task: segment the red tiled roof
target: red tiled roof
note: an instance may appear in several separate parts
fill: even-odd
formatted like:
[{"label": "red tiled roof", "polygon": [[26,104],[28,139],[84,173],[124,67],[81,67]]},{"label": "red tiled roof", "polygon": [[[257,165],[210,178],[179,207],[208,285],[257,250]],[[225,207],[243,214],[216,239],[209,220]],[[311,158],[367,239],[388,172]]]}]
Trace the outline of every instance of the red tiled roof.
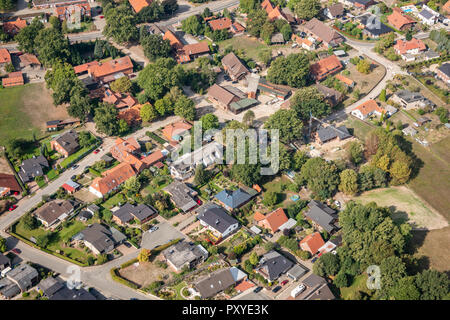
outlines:
[{"label": "red tiled roof", "polygon": [[377,112],[383,113],[384,111],[383,109],[379,107],[375,100],[372,100],[372,99],[365,102],[353,109],[354,110],[359,110],[364,116],[374,111],[379,111]]},{"label": "red tiled roof", "polygon": [[231,19],[225,17],[220,19],[212,20],[208,21],[208,22],[210,26],[213,31],[218,30],[228,29],[231,27],[232,23]]},{"label": "red tiled roof", "polygon": [[394,46],[394,48],[397,52],[399,54],[404,54],[408,52],[406,51],[417,49],[420,51],[422,51],[426,50],[426,46],[423,41],[415,38],[412,38],[410,41],[398,40]]},{"label": "red tiled roof", "polygon": [[99,64],[99,62],[95,60],[96,61],[89,62],[81,65],[75,66],[74,67],[75,74],[77,74],[88,71],[89,67],[96,66],[100,65]]},{"label": "red tiled roof", "polygon": [[182,48],[183,46],[183,44],[181,42],[172,31],[168,30],[167,30],[164,35],[163,38],[165,40],[169,40],[172,47],[178,48]]},{"label": "red tiled roof", "polygon": [[266,12],[268,15],[274,8],[270,1],[268,0],[264,0],[261,4],[262,7]]},{"label": "red tiled roof", "polygon": [[163,136],[171,142],[175,140],[172,139],[174,135],[178,135],[181,133],[191,129],[192,127],[193,126],[185,121],[179,121],[168,125],[162,129],[162,132]]},{"label": "red tiled roof", "polygon": [[334,77],[337,79],[350,86],[353,85],[354,81],[340,74],[338,74]]},{"label": "red tiled roof", "polygon": [[11,58],[10,54],[8,50],[4,48],[0,48],[0,64],[7,63],[11,63]]},{"label": "red tiled roof", "polygon": [[243,292],[255,286],[255,284],[247,280],[245,280],[235,286],[236,291],[241,292]]},{"label": "red tiled roof", "polygon": [[24,84],[24,80],[23,77],[22,72],[18,71],[20,72],[15,72],[9,73],[7,78],[3,78],[2,80],[2,84],[4,87],[8,87],[22,85]]},{"label": "red tiled roof", "polygon": [[265,215],[261,214],[260,212],[256,212],[254,215],[254,217],[253,217],[256,222],[257,220],[257,222],[265,219],[266,218]]},{"label": "red tiled roof", "polygon": [[445,12],[450,14],[450,0],[448,1],[443,5],[442,10]]},{"label": "red tiled roof", "polygon": [[245,27],[243,27],[240,23],[236,22],[234,22],[231,27],[231,31],[234,33],[240,33],[245,31]]},{"label": "red tiled roof", "polygon": [[272,10],[268,15],[268,19],[271,20],[277,19],[283,16],[281,11],[280,10],[279,6],[278,6]]},{"label": "red tiled roof", "polygon": [[55,8],[55,15],[60,16],[65,15],[66,11],[67,10],[71,9],[71,12],[68,13],[72,14],[75,13],[74,5],[75,6],[81,8],[79,9],[84,9],[88,16],[89,15],[90,15],[91,8],[89,3],[77,3],[79,4],[74,4],[70,6],[60,6]]},{"label": "red tiled roof", "polygon": [[122,163],[109,170],[103,172],[103,177],[98,177],[94,179],[91,185],[92,188],[98,191],[103,195],[104,195],[111,191],[117,187],[136,174],[131,165],[127,163]]},{"label": "red tiled roof", "polygon": [[6,33],[11,34],[17,33],[19,31],[27,26],[26,20],[25,20],[18,18],[16,20],[12,21],[8,21],[3,24],[3,28]]},{"label": "red tiled roof", "polygon": [[74,192],[75,190],[75,188],[65,183],[62,185],[62,188],[70,192]]},{"label": "red tiled roof", "polygon": [[300,241],[300,245],[305,244],[307,245],[311,254],[315,254],[319,249],[321,247],[325,244],[319,232],[315,232],[311,234],[310,234]]},{"label": "red tiled roof", "polygon": [[199,54],[208,53],[210,50],[209,46],[207,42],[200,42],[198,43],[185,45],[182,49],[185,55],[194,55]]},{"label": "red tiled roof", "polygon": [[133,65],[131,60],[129,56],[125,56],[123,57],[105,62],[104,63],[95,65],[95,64],[88,67],[88,71],[96,78],[103,77],[121,72],[124,72],[128,70],[133,69]]},{"label": "red tiled roof", "polygon": [[130,5],[131,5],[136,13],[138,13],[144,8],[148,6],[152,3],[152,0],[129,0]]},{"label": "red tiled roof", "polygon": [[342,65],[338,58],[334,55],[332,55],[328,57],[318,61],[318,62],[312,65],[311,66],[311,73],[316,76],[320,77],[320,76],[328,73],[333,71],[334,70],[336,71],[342,69]]},{"label": "red tiled roof", "polygon": [[401,29],[404,25],[412,23],[415,23],[416,21],[410,17],[404,14],[402,10],[400,8],[396,7],[394,8],[393,9],[393,13],[387,17],[388,22],[393,26],[398,29]]},{"label": "red tiled roof", "polygon": [[19,56],[19,57],[21,64],[23,64],[24,66],[33,65],[31,64],[37,65],[41,65],[40,61],[38,59],[35,55],[27,53],[25,53]]},{"label": "red tiled roof", "polygon": [[161,161],[163,158],[164,160],[164,156],[161,151],[162,150],[156,150],[142,160],[146,165],[150,166]]},{"label": "red tiled roof", "polygon": [[122,119],[126,121],[128,125],[132,125],[134,123],[139,122],[142,120],[140,115],[140,111],[143,106],[144,105],[139,104],[123,111],[120,111],[118,115],[118,119]]},{"label": "red tiled roof", "polygon": [[288,219],[283,209],[279,208],[265,216],[265,220],[268,226],[271,230],[273,233],[279,230],[279,227],[288,221]]},{"label": "red tiled roof", "polygon": [[0,187],[7,188],[8,188],[12,191],[22,191],[22,190],[16,179],[14,175],[10,174],[0,173]]}]

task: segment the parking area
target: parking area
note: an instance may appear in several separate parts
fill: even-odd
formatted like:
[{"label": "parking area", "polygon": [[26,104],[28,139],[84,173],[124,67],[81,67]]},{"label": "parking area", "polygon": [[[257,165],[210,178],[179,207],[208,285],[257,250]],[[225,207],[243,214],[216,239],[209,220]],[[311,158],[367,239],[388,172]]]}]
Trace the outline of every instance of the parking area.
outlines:
[{"label": "parking area", "polygon": [[156,247],[167,243],[173,240],[180,238],[185,238],[184,234],[180,232],[174,227],[167,222],[162,222],[157,224],[158,230],[151,232],[147,231],[143,234],[142,238],[141,247],[148,249],[152,249]]},{"label": "parking area", "polygon": [[261,291],[256,293],[251,290],[247,293],[245,293],[234,299],[232,300],[274,300],[268,296],[264,293],[265,289],[264,289]]},{"label": "parking area", "polygon": [[131,245],[127,242],[124,244],[122,244],[119,246],[115,248],[124,255],[124,256],[134,252],[136,249]]}]

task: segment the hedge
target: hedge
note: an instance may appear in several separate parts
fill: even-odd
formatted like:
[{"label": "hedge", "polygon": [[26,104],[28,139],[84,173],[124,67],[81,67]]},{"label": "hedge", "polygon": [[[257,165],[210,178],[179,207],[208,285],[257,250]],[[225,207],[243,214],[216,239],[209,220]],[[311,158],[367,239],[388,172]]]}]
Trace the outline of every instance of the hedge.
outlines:
[{"label": "hedge", "polygon": [[125,268],[137,262],[138,262],[138,258],[134,258],[136,259],[129,260],[129,261],[124,263],[121,265],[121,269],[124,268]]},{"label": "hedge", "polygon": [[113,280],[129,287],[133,289],[139,289],[139,286],[123,278],[117,274],[118,268],[114,268],[110,270],[110,273]]},{"label": "hedge", "polygon": [[87,147],[86,147],[71,155],[65,159],[61,162],[60,166],[65,169],[69,167],[80,160],[93,150],[97,148],[100,143],[101,142],[97,140],[97,142],[91,146]]},{"label": "hedge", "polygon": [[93,168],[89,168],[89,172],[98,177],[101,177],[102,176],[101,173],[94,169]]}]

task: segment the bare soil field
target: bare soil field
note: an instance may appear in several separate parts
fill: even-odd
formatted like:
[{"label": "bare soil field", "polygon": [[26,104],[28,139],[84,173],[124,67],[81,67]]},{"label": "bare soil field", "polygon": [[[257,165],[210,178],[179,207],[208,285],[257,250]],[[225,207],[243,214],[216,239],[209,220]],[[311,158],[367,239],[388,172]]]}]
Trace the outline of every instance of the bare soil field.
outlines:
[{"label": "bare soil field", "polygon": [[155,281],[160,281],[162,277],[170,277],[170,271],[169,267],[165,269],[160,268],[155,264],[151,262],[140,262],[138,266],[132,265],[120,270],[120,276],[138,285],[142,288],[146,287]]}]

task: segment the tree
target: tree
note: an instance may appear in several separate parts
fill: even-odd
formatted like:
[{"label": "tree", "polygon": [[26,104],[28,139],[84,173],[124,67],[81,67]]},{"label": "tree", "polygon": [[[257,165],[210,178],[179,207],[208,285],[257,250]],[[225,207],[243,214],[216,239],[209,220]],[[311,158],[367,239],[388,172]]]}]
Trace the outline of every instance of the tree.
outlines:
[{"label": "tree", "polygon": [[356,141],[348,143],[345,147],[346,153],[346,157],[349,161],[355,165],[357,165],[362,162],[363,158],[363,146],[358,142]]},{"label": "tree", "polygon": [[[291,39],[292,33],[292,29],[290,25],[291,24],[286,23],[281,29],[280,31],[282,34],[285,41],[289,41]],[[283,20],[276,20],[279,21],[285,21]]]},{"label": "tree", "polygon": [[392,179],[391,183],[394,185],[398,185],[406,183],[409,179],[412,171],[410,167],[407,163],[400,161],[394,161],[392,165],[389,170],[390,175],[391,173]]},{"label": "tree", "polygon": [[418,289],[420,293],[420,300],[440,300],[448,296],[450,288],[450,282],[446,274],[435,270],[424,270],[416,276],[415,282]]},{"label": "tree", "polygon": [[359,61],[357,65],[357,69],[360,73],[369,74],[371,71],[371,66],[369,61],[365,59],[363,59]]},{"label": "tree", "polygon": [[47,234],[44,234],[36,236],[36,245],[37,245],[42,248],[46,248],[49,243],[49,238]]},{"label": "tree", "polygon": [[331,253],[324,253],[324,254],[320,256],[320,257],[313,266],[313,272],[321,277],[332,276],[336,275],[338,272],[340,267],[339,262],[338,256]]},{"label": "tree", "polygon": [[114,81],[110,84],[110,88],[115,92],[121,93],[125,93],[129,92],[132,86],[131,80],[126,76],[124,76]]},{"label": "tree", "polygon": [[355,195],[358,191],[358,176],[356,172],[354,170],[350,169],[346,169],[340,173],[340,181],[339,190],[343,192],[348,195]]},{"label": "tree", "polygon": [[195,104],[193,100],[184,95],[182,95],[176,102],[174,111],[175,115],[179,116],[187,120],[192,121],[195,119]]},{"label": "tree", "polygon": [[13,64],[12,63],[8,63],[7,65],[6,63],[5,70],[8,73],[15,72],[15,69]]},{"label": "tree", "polygon": [[88,131],[80,131],[78,135],[78,142],[80,146],[82,148],[90,146],[96,141],[95,137]]},{"label": "tree", "polygon": [[7,251],[6,239],[0,236],[0,253],[5,253],[3,252]]},{"label": "tree", "polygon": [[251,11],[248,15],[247,26],[247,31],[251,36],[258,37],[259,39],[263,25],[266,23],[267,19],[267,14],[265,10],[259,9]]},{"label": "tree", "polygon": [[306,152],[298,150],[294,155],[293,158],[293,169],[296,170],[300,170],[301,168],[306,162],[309,158]]},{"label": "tree", "polygon": [[249,260],[251,264],[255,266],[258,265],[259,261],[259,257],[257,253],[256,252],[252,252],[249,257]]},{"label": "tree", "polygon": [[97,260],[97,264],[100,265],[106,263],[108,261],[108,257],[107,254],[100,254],[99,256],[98,254]]},{"label": "tree", "polygon": [[[47,87],[52,89],[52,95],[55,106],[61,104],[70,102],[72,96],[75,92],[80,92],[84,91],[83,86],[78,78],[77,78],[73,68],[69,63],[62,63],[58,62],[53,65],[52,69],[46,72],[45,77]],[[79,113],[74,111],[74,115]]]},{"label": "tree", "polygon": [[196,166],[194,180],[194,184],[197,185],[201,185],[207,182],[208,177],[208,173],[205,169],[203,164],[201,162],[200,164]]},{"label": "tree", "polygon": [[256,164],[233,164],[231,171],[231,175],[232,179],[236,181],[244,184],[248,186],[252,186],[254,184],[259,182],[261,178],[260,171],[260,166]]},{"label": "tree", "polygon": [[138,38],[139,31],[136,26],[136,19],[132,12],[127,5],[121,5],[117,7],[108,7],[104,10],[105,12],[105,18],[106,24],[103,30],[103,34],[107,37],[113,38],[116,42],[120,43],[124,43],[139,39]]},{"label": "tree", "polygon": [[102,59],[104,55],[104,50],[103,41],[98,39],[95,41],[94,54],[94,58],[97,59]]},{"label": "tree", "polygon": [[25,229],[30,230],[37,228],[37,221],[35,217],[30,213],[26,213],[21,219],[21,222],[23,225]]},{"label": "tree", "polygon": [[263,25],[260,31],[260,37],[266,44],[270,44],[271,42],[271,38],[275,31],[275,27],[273,23],[268,20],[263,24]]},{"label": "tree", "polygon": [[140,111],[140,115],[142,119],[143,122],[149,122],[153,121],[158,118],[159,115],[154,106],[149,103],[147,103],[143,105]]},{"label": "tree", "polygon": [[300,0],[296,1],[293,2],[296,2],[294,6],[294,12],[298,17],[299,18],[309,20],[317,16],[321,9],[320,1],[318,0]]},{"label": "tree", "polygon": [[52,16],[49,18],[49,22],[52,26],[52,28],[58,31],[62,30],[61,29],[61,22],[57,16]]},{"label": "tree", "polygon": [[140,189],[141,185],[137,177],[135,176],[133,176],[124,182],[124,187],[125,189],[134,193],[138,193]]},{"label": "tree", "polygon": [[390,256],[381,261],[380,267],[381,275],[381,288],[385,295],[388,295],[389,291],[395,286],[400,279],[406,276],[406,267],[401,258],[394,256]]},{"label": "tree", "polygon": [[148,34],[141,38],[140,42],[144,50],[144,53],[146,57],[153,61],[159,58],[166,58],[170,56],[172,49],[171,45],[169,40],[164,40],[162,36],[158,34]]},{"label": "tree", "polygon": [[210,113],[203,116],[200,119],[202,126],[203,131],[205,131],[211,129],[217,129],[219,126],[219,121],[216,115]]},{"label": "tree", "polygon": [[318,157],[307,160],[306,162],[302,167],[300,173],[299,178],[304,180],[309,188],[314,194],[314,195],[320,199],[326,199],[332,196],[338,187],[339,181],[338,169],[334,163],[329,163],[321,158]]},{"label": "tree", "polygon": [[239,5],[241,12],[246,13],[250,13],[253,11],[254,11],[259,8],[260,4],[260,1],[258,0],[240,0],[240,5]]},{"label": "tree", "polygon": [[93,106],[89,97],[86,92],[84,88],[77,86],[71,90],[70,104],[67,110],[69,115],[77,118],[84,121],[89,113],[93,110]]},{"label": "tree", "polygon": [[439,107],[435,110],[435,114],[439,117],[441,123],[448,123],[448,110],[444,107]]},{"label": "tree", "polygon": [[13,9],[14,9],[15,5],[15,1],[11,0],[0,0],[0,10],[3,11],[7,11]]},{"label": "tree", "polygon": [[130,127],[128,123],[123,119],[119,119],[118,122],[118,132],[119,134],[123,134],[127,133],[130,129]]},{"label": "tree", "polygon": [[318,91],[316,87],[311,86],[299,89],[294,95],[291,100],[291,108],[296,111],[299,118],[304,121],[309,120],[311,114],[317,118],[321,118],[331,113],[331,108],[329,104],[324,101],[324,96]]},{"label": "tree", "polygon": [[186,33],[191,34],[196,36],[201,35],[204,33],[204,29],[203,25],[200,20],[200,17],[197,15],[193,15],[182,21],[182,30]]},{"label": "tree", "polygon": [[283,109],[276,112],[266,121],[265,126],[266,129],[278,129],[280,133],[280,140],[284,142],[288,142],[296,140],[301,139],[303,134],[302,131],[303,125],[296,115],[295,111],[291,110],[285,110]]},{"label": "tree", "polygon": [[263,204],[269,207],[271,207],[278,203],[279,201],[279,197],[278,193],[271,191],[269,191],[264,193],[263,202]]},{"label": "tree", "polygon": [[258,53],[258,57],[261,61],[262,62],[267,65],[270,61],[272,58],[272,50],[268,48],[266,49],[261,49]]},{"label": "tree", "polygon": [[272,62],[267,74],[267,80],[276,84],[288,85],[296,88],[300,88],[306,85],[308,80],[309,74],[309,59],[305,54],[301,53],[295,53],[287,56],[288,57],[281,56],[277,58]]},{"label": "tree", "polygon": [[119,128],[117,116],[118,112],[116,107],[113,105],[104,103],[95,109],[94,121],[96,125],[96,130],[100,132],[110,136],[116,134],[117,134]]},{"label": "tree", "polygon": [[383,102],[386,102],[386,89],[382,89],[382,90],[379,96],[379,100]]},{"label": "tree", "polygon": [[349,278],[347,274],[344,272],[340,271],[338,273],[333,281],[333,282],[336,286],[338,288],[348,287],[350,284]]},{"label": "tree", "polygon": [[151,251],[147,249],[142,249],[139,254],[138,257],[138,261],[141,262],[148,262],[151,255]]},{"label": "tree", "polygon": [[251,127],[255,118],[255,113],[251,110],[247,110],[249,111],[246,111],[243,117],[243,124],[244,122],[247,126]]},{"label": "tree", "polygon": [[406,277],[398,280],[398,281],[393,287],[390,291],[389,295],[390,297],[395,299],[396,300],[419,300],[420,298],[420,293],[416,285],[415,281],[415,277]]},{"label": "tree", "polygon": [[19,33],[15,36],[15,40],[19,43],[19,49],[28,53],[34,53],[35,49],[35,44],[36,36],[40,30],[45,29],[43,24],[37,17],[32,20],[31,24],[20,30]]},{"label": "tree", "polygon": [[69,45],[69,41],[65,39],[62,33],[53,29],[41,29],[37,35],[35,41],[36,52],[39,56],[39,60],[47,67],[52,67],[57,61],[64,62],[68,61],[70,56]]}]

